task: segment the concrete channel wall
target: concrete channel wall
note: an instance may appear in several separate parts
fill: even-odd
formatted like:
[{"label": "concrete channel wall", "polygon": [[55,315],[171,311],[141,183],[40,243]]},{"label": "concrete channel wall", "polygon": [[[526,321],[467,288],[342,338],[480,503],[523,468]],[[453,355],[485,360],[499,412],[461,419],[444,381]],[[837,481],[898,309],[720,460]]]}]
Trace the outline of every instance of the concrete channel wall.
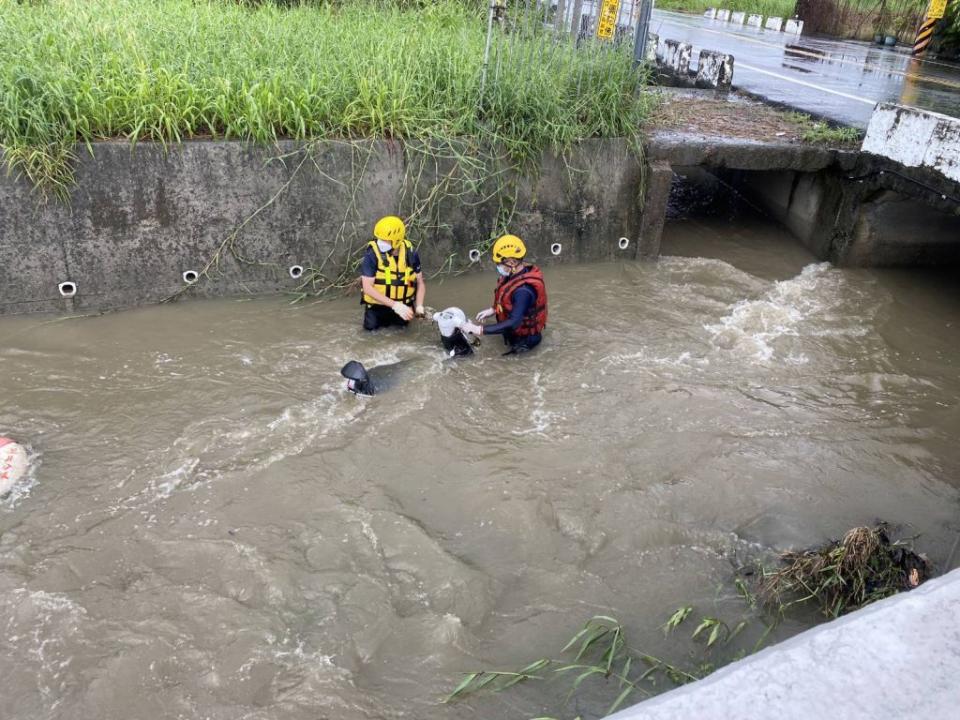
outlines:
[{"label": "concrete channel wall", "polygon": [[701,717],[716,720],[767,720],[771,718],[840,718],[844,720],[915,719],[957,718],[960,705],[960,614],[960,569],[907,592],[882,600],[837,620],[813,628],[779,644],[730,665],[705,678],[619,712],[609,720],[689,720]]},{"label": "concrete channel wall", "polygon": [[[0,315],[34,312],[92,312],[158,302],[182,291],[186,297],[314,290],[304,280],[318,271],[320,286],[353,278],[352,264],[370,237],[374,221],[383,214],[420,215],[410,234],[420,244],[427,272],[469,268],[472,254],[485,251],[499,212],[510,208],[509,229],[523,237],[540,263],[657,257],[678,170],[694,166],[713,174],[790,231],[820,259],[857,266],[940,265],[960,261],[960,206],[954,181],[929,167],[907,168],[888,158],[793,143],[709,137],[662,131],[649,136],[642,161],[620,140],[585,140],[564,157],[546,154],[530,176],[493,178],[473,185],[448,186],[444,200],[427,204],[428,212],[414,213],[420,200],[457,173],[450,158],[426,162],[388,141],[329,142],[310,147],[289,141],[267,149],[234,142],[197,141],[175,146],[105,142],[79,154],[74,188],[67,203],[52,199],[44,203],[25,179],[0,175]],[[203,270],[215,256],[220,258],[205,275]]]},{"label": "concrete channel wall", "polygon": [[[185,287],[184,273],[197,272],[222,248],[220,264],[186,291],[193,295],[224,295],[242,292],[295,291],[315,267],[332,281],[371,237],[373,223],[383,214],[409,215],[417,190],[422,197],[451,171],[450,161],[421,163],[392,142],[326,143],[309,150],[296,142],[282,142],[275,148],[253,147],[237,142],[196,142],[165,148],[157,144],[97,143],[92,154],[82,150],[69,203],[51,199],[44,203],[24,178],[0,177],[0,314],[46,311],[94,311],[157,302]],[[545,263],[636,256],[644,251],[637,237],[643,223],[640,163],[622,140],[582,142],[567,158],[545,155],[533,179],[502,178],[502,188],[489,183],[436,204],[414,239],[422,243],[426,272],[468,266],[470,249],[485,249],[500,205],[486,196],[512,193],[516,181],[517,205],[509,228],[524,238],[534,256]],[[72,283],[75,297],[61,298],[61,284]],[[301,279],[290,277],[293,266],[307,268]],[[222,245],[236,231],[232,249]]]}]

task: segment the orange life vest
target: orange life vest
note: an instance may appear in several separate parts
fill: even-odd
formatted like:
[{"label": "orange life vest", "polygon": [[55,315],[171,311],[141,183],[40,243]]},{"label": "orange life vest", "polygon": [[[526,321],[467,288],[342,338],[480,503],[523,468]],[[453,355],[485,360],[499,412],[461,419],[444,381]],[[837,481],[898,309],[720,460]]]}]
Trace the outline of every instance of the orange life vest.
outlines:
[{"label": "orange life vest", "polygon": [[513,332],[516,337],[524,337],[542,333],[546,325],[547,319],[547,296],[544,280],[540,269],[530,264],[522,271],[513,275],[500,278],[496,287],[493,306],[498,322],[502,322],[510,316],[513,306],[513,292],[524,284],[529,287],[536,293],[536,299],[533,306],[524,318],[520,326]]}]

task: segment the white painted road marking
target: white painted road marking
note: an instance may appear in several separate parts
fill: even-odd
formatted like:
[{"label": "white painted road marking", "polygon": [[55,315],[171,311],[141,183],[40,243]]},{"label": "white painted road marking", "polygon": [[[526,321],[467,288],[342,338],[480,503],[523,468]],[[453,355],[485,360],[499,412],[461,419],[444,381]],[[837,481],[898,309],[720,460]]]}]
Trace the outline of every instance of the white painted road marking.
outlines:
[{"label": "white painted road marking", "polygon": [[876,105],[877,101],[845,93],[815,84],[790,77],[785,75],[762,69],[737,61],[735,67],[739,69],[744,69],[777,78],[781,80],[797,84],[820,91],[825,92],[867,104],[872,106]]}]

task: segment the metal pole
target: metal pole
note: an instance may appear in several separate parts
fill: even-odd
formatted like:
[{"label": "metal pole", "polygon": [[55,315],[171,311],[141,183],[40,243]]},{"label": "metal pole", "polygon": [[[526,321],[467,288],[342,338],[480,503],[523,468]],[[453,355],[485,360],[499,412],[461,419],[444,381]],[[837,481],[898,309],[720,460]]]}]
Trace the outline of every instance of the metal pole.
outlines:
[{"label": "metal pole", "polygon": [[492,35],[493,18],[497,5],[496,0],[493,0],[490,4],[488,14],[488,20],[487,33],[483,60],[480,93],[482,99],[484,94],[490,50]]},{"label": "metal pole", "polygon": [[642,3],[638,19],[635,39],[634,58],[635,64],[641,64],[645,62],[651,12],[652,8],[653,0],[641,0]]},{"label": "metal pole", "polygon": [[574,42],[578,41],[581,28],[581,24],[583,0],[575,0],[573,8],[573,17],[571,21],[570,30]]}]

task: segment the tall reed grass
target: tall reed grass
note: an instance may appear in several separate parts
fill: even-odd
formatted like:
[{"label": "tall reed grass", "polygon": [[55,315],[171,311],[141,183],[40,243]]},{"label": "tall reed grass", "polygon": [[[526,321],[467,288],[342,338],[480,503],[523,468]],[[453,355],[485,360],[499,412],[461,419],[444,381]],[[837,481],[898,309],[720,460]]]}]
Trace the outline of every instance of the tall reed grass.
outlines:
[{"label": "tall reed grass", "polygon": [[[562,148],[585,136],[636,136],[646,116],[648,100],[636,91],[641,80],[627,53],[600,48],[576,49],[568,42],[550,43],[550,53],[525,51],[523,43],[543,43],[534,33],[513,39],[494,82],[488,82],[481,97],[480,81],[486,28],[486,16],[475,4],[444,0],[411,7],[411,3],[366,0],[335,5],[317,4],[282,7],[269,3],[249,5],[221,0],[52,0],[24,3],[0,0],[0,141],[8,167],[24,172],[36,185],[65,194],[72,183],[71,158],[75,145],[108,138],[173,142],[206,136],[269,143],[279,138],[394,138],[424,140],[480,137],[500,145],[519,163],[550,146]],[[582,83],[587,66],[592,83]]]}]

